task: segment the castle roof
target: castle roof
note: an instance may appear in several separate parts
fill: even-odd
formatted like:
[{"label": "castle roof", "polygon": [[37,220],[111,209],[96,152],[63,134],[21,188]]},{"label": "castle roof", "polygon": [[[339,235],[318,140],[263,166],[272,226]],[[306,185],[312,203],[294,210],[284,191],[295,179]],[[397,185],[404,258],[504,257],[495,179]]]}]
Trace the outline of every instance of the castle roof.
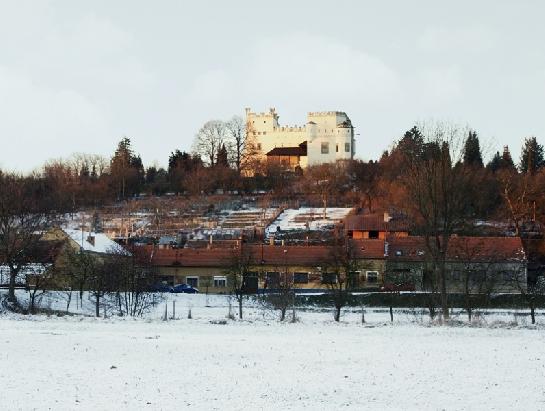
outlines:
[{"label": "castle roof", "polygon": [[296,147],[276,147],[268,152],[267,152],[266,156],[307,156],[307,142],[305,141]]}]

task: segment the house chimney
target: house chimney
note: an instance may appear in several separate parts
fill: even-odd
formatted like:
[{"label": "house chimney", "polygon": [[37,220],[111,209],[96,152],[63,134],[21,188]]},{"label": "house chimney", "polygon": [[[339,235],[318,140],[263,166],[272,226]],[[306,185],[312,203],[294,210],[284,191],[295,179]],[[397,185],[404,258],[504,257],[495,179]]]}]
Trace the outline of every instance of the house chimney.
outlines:
[{"label": "house chimney", "polygon": [[89,235],[87,238],[87,242],[91,244],[94,248],[95,244],[95,236],[93,235]]},{"label": "house chimney", "polygon": [[270,236],[269,241],[269,245],[273,246],[274,244],[274,236]]},{"label": "house chimney", "polygon": [[285,245],[285,241],[283,238],[281,241],[281,245],[284,246]]},{"label": "house chimney", "polygon": [[388,212],[384,212],[384,217],[383,215],[384,221],[384,222],[388,222],[392,219],[391,218]]},{"label": "house chimney", "polygon": [[213,243],[213,236],[214,235],[210,234],[209,239],[209,244],[212,245]]}]

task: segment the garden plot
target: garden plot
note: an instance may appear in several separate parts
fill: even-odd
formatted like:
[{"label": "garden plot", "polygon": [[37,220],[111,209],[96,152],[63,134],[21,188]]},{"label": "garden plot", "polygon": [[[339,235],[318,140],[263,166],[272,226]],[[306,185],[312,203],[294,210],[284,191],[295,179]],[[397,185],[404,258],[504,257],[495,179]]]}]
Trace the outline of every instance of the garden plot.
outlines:
[{"label": "garden plot", "polygon": [[332,227],[345,218],[352,210],[352,208],[326,208],[324,213],[324,208],[318,208],[302,207],[298,209],[287,209],[282,212],[273,223],[268,226],[266,231],[268,235],[274,234],[279,231],[315,231],[334,228]]}]

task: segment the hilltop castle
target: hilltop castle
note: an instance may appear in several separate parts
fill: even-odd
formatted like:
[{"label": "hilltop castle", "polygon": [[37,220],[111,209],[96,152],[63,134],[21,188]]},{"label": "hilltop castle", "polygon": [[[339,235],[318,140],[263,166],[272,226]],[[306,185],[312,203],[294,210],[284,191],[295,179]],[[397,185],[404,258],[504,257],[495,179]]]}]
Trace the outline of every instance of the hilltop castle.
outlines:
[{"label": "hilltop castle", "polygon": [[279,117],[274,107],[265,113],[253,113],[250,108],[246,108],[246,119],[247,131],[254,142],[256,154],[268,162],[276,162],[291,169],[298,167],[304,168],[311,165],[352,159],[355,153],[354,128],[346,113],[337,111],[321,112],[309,112],[307,116],[307,123],[303,126],[281,126],[278,121]]}]

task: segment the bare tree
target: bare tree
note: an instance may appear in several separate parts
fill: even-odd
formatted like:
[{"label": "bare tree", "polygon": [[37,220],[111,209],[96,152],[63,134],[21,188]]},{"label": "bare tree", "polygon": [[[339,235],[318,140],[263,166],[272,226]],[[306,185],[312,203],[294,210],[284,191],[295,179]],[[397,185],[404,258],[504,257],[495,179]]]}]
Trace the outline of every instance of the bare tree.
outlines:
[{"label": "bare tree", "polygon": [[110,251],[110,255],[105,259],[105,267],[111,279],[111,283],[113,288],[112,292],[115,306],[120,316],[130,316],[134,317],[141,316],[151,308],[157,302],[154,295],[151,291],[152,285],[156,282],[155,267],[150,264],[149,254],[140,247],[132,247],[129,251],[119,248]]},{"label": "bare tree", "polygon": [[201,157],[208,166],[212,167],[216,164],[219,152],[227,139],[227,134],[225,122],[218,120],[212,120],[205,123],[195,136],[193,147],[193,151]]},{"label": "bare tree", "polygon": [[293,311],[293,321],[295,321],[295,297],[293,273],[290,273],[287,267],[282,271],[276,271],[277,276],[271,284],[270,280],[268,285],[271,289],[271,292],[264,297],[265,303],[270,305],[274,310],[278,310],[280,313],[280,321],[284,321],[288,310],[291,307]]},{"label": "bare tree", "polygon": [[443,319],[449,319],[449,307],[447,293],[445,268],[447,252],[451,236],[455,231],[463,226],[470,211],[466,194],[468,188],[473,181],[471,169],[463,166],[461,162],[466,132],[454,126],[437,124],[429,128],[423,127],[424,143],[412,157],[406,158],[408,163],[406,180],[409,196],[409,206],[420,227],[425,240],[426,247],[431,257],[433,281],[437,284],[440,294]]},{"label": "bare tree", "polygon": [[330,263],[323,268],[325,270],[322,275],[322,281],[327,287],[334,306],[334,321],[340,321],[341,311],[349,302],[353,290],[359,286],[359,275],[358,271],[359,267],[359,263],[355,256],[354,250],[351,243],[345,240],[336,239],[336,244],[332,247],[330,255]]},{"label": "bare tree", "polygon": [[244,120],[239,116],[234,116],[225,124],[229,138],[229,143],[227,147],[230,152],[231,162],[235,165],[236,171],[240,174],[246,153],[246,142],[247,134]]},{"label": "bare tree", "polygon": [[538,276],[530,281],[528,281],[526,274],[523,270],[517,270],[511,273],[509,281],[518,289],[524,302],[525,302],[530,310],[531,323],[535,325],[535,311],[539,303],[543,304],[543,299],[545,295],[545,275]]},{"label": "bare tree", "polygon": [[15,289],[17,276],[24,268],[33,263],[36,258],[39,248],[39,244],[47,230],[51,228],[55,220],[55,203],[52,198],[52,194],[42,179],[32,176],[23,178],[14,174],[4,174],[0,172],[0,264],[9,267],[10,275],[8,293],[8,302],[16,303]]},{"label": "bare tree", "polygon": [[243,303],[245,298],[249,295],[250,290],[251,272],[250,270],[252,259],[251,251],[241,246],[240,247],[233,249],[230,265],[226,272],[228,279],[228,284],[231,294],[235,299],[238,305],[239,313],[239,319],[243,320]]}]

